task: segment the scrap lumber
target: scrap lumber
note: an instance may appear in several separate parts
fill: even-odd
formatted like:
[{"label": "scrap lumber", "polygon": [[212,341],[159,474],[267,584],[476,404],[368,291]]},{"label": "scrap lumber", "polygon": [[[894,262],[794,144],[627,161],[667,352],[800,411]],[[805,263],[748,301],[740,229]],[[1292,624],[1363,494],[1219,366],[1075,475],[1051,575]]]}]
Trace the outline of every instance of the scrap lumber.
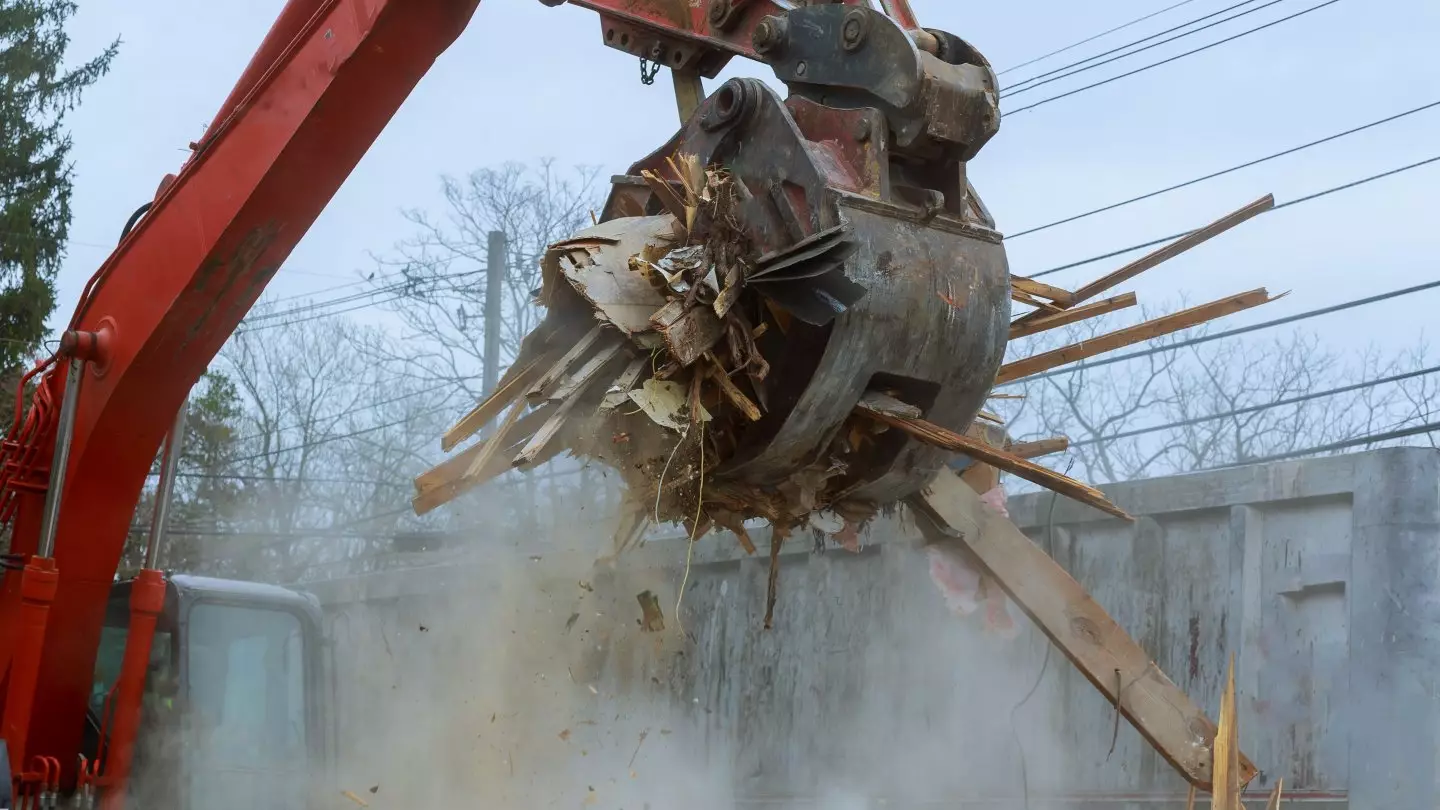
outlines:
[{"label": "scrap lumber", "polygon": [[1066,308],[1074,303],[1075,294],[1061,288],[1028,278],[1017,276],[1011,276],[1011,283],[1012,289],[1033,297],[1045,299]]},{"label": "scrap lumber", "polygon": [[1074,300],[1077,304],[1088,300],[1255,217],[1274,208],[1274,195],[1267,195],[1157,250],[1075,291]]},{"label": "scrap lumber", "polygon": [[[1273,195],[1267,195],[1138,259],[1074,292],[1070,306],[1078,305],[1132,278],[1213,238],[1274,207]],[[1035,312],[1018,319],[1015,323],[1019,325],[1038,319],[1045,313]]]},{"label": "scrap lumber", "polygon": [[1234,660],[1233,654],[1228,668],[1226,684],[1223,691],[1213,751],[1213,780],[1211,810],[1245,810],[1240,798],[1244,783],[1240,770],[1235,685]]},{"label": "scrap lumber", "polygon": [[1008,339],[1013,340],[1075,323],[1132,306],[1138,302],[1135,293],[1126,293],[1118,296],[1056,312],[1045,313],[1040,317],[1023,323],[1017,322],[1012,324]]},{"label": "scrap lumber", "polygon": [[1031,459],[1063,452],[1069,449],[1069,439],[1064,437],[1054,437],[1046,439],[1024,442],[1013,443],[1006,448],[1011,454],[1024,459]]},{"label": "scrap lumber", "polygon": [[520,396],[523,391],[532,385],[545,366],[547,359],[542,355],[507,373],[495,391],[463,417],[442,436],[442,450],[447,452],[463,441],[481,430]]},{"label": "scrap lumber", "polygon": [[[1219,729],[1160,669],[1138,643],[1063,568],[1010,521],[983,505],[979,496],[949,470],[942,470],[927,488],[908,501],[926,520],[918,521],[931,542],[961,543],[970,550],[1004,591],[1054,645],[1172,766],[1192,784],[1209,791],[1212,781],[1213,744]],[[1257,773],[1252,763],[1237,750],[1235,755],[1242,784]]]},{"label": "scrap lumber", "polygon": [[671,301],[650,317],[651,323],[662,337],[673,358],[682,366],[689,367],[719,342],[724,335],[724,324],[711,309],[703,306],[694,306],[687,309],[681,299]]},{"label": "scrap lumber", "polygon": [[1016,361],[1002,366],[996,378],[996,384],[1000,385],[1029,377],[1061,366],[1196,326],[1214,319],[1273,301],[1265,289],[1261,288],[1154,319],[1150,321]]},{"label": "scrap lumber", "polygon": [[762,417],[759,407],[739,389],[720,363],[713,355],[709,355],[709,372],[721,392],[729,402],[743,413],[749,421],[759,421]]},{"label": "scrap lumber", "polygon": [[857,407],[860,412],[886,424],[900,429],[914,437],[934,446],[960,453],[1117,517],[1127,520],[1134,520],[1131,516],[1109,501],[1100,491],[1062,474],[1042,467],[983,441],[962,435],[920,418],[900,416],[872,404],[873,400],[868,395],[862,399]]},{"label": "scrap lumber", "polygon": [[505,419],[490,439],[484,442],[463,475],[469,478],[475,477],[485,470],[500,448],[505,442],[522,414],[527,408],[526,403],[518,402],[512,406]]},{"label": "scrap lumber", "polygon": [[526,394],[533,401],[545,399],[569,372],[572,367],[589,351],[600,338],[602,326],[597,324],[588,331],[581,339],[577,341],[539,377]]}]

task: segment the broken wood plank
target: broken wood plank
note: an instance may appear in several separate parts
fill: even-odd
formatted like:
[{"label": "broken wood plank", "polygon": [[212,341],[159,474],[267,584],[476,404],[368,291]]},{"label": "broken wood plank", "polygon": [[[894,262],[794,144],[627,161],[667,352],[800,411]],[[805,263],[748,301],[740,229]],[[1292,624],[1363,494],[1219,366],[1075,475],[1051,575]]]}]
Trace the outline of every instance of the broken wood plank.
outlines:
[{"label": "broken wood plank", "polygon": [[1109,501],[1100,491],[1067,476],[1040,466],[978,439],[965,436],[922,419],[900,416],[868,408],[863,400],[858,408],[873,418],[900,429],[918,439],[934,446],[960,453],[1107,513],[1126,520],[1134,520],[1131,516]]},{"label": "broken wood plank", "polygon": [[548,362],[543,356],[507,374],[498,386],[495,392],[487,397],[446,432],[442,437],[441,448],[447,453],[458,444],[481,430],[520,396],[525,389],[533,384]]},{"label": "broken wood plank", "polygon": [[665,180],[649,170],[642,170],[642,177],[665,209],[669,213],[676,218],[677,223],[688,231],[687,222],[688,218],[686,205],[674,188],[670,181]]},{"label": "broken wood plank", "polygon": [[1118,296],[1056,312],[1048,313],[1024,323],[1013,323],[1010,329],[1009,339],[1013,340],[1079,322],[1087,319],[1133,306],[1138,302],[1135,293],[1126,293]]},{"label": "broken wood plank", "polygon": [[1234,658],[1232,654],[1228,670],[1226,683],[1223,690],[1213,750],[1213,778],[1211,810],[1246,810],[1240,800],[1243,784],[1240,771],[1235,687]]},{"label": "broken wood plank", "polygon": [[551,390],[568,374],[570,370],[590,349],[599,338],[603,327],[597,324],[579,340],[574,343],[563,355],[540,376],[527,393],[528,397],[533,400],[546,397]]},{"label": "broken wood plank", "polygon": [[1069,439],[1064,437],[1056,437],[1045,439],[1015,443],[1007,447],[1008,451],[1019,458],[1030,459],[1067,451],[1069,447]]},{"label": "broken wood plank", "polygon": [[643,632],[663,632],[665,625],[658,598],[652,591],[646,590],[637,595],[637,599],[642,611],[642,619],[641,626]]},{"label": "broken wood plank", "polygon": [[1098,295],[1245,222],[1274,208],[1274,195],[1267,194],[1263,197],[1121,268],[1077,290],[1074,295],[1074,303],[1081,303]]},{"label": "broken wood plank", "polygon": [[1073,303],[1075,295],[1067,290],[1027,278],[1011,275],[1011,285],[1013,290],[1017,290],[1033,297],[1043,298],[1063,307],[1069,306]]},{"label": "broken wood plank", "polygon": [[762,418],[762,414],[758,406],[739,389],[720,363],[712,354],[706,353],[709,360],[708,366],[710,375],[716,382],[721,392],[730,403],[739,410],[749,421],[758,421]]},{"label": "broken wood plank", "polygon": [[1265,810],[1280,810],[1282,799],[1284,779],[1278,779],[1266,803]]},{"label": "broken wood plank", "polygon": [[[482,441],[418,476],[413,480],[415,490],[418,494],[463,479],[472,461],[489,441]],[[530,437],[543,423],[553,409],[554,405],[547,405],[537,409],[522,417],[510,432],[512,438],[511,446]],[[508,468],[508,463],[494,473],[502,472]]]},{"label": "broken wood plank", "polygon": [[1274,301],[1263,287],[1148,321],[1144,323],[1010,363],[1002,366],[996,379],[998,385],[1026,378],[1064,365],[1189,328],[1223,316]]},{"label": "broken wood plank", "polygon": [[505,419],[490,440],[486,441],[478,454],[473,458],[464,475],[468,478],[477,476],[485,469],[509,436],[523,411],[527,410],[527,404],[523,402],[516,402],[511,408]]},{"label": "broken wood plank", "polygon": [[[1190,783],[1208,791],[1212,782],[1214,740],[1219,729],[1152,661],[1149,655],[1064,569],[1012,523],[983,504],[976,493],[949,470],[942,470],[925,490],[909,499],[915,510],[929,519],[918,521],[932,542],[961,542],[971,550],[999,586],[1110,703],[1117,705],[1125,718]],[[1256,773],[1255,768],[1243,754],[1238,756],[1243,782]]]},{"label": "broken wood plank", "polygon": [[543,462],[542,455],[553,445],[559,447],[556,439],[568,420],[570,414],[579,398],[577,395],[558,404],[550,416],[528,441],[525,446],[511,461],[511,467],[530,467]]},{"label": "broken wood plank", "polygon": [[[1075,291],[1072,306],[1088,300],[1132,278],[1213,238],[1274,207],[1273,195],[1267,195],[1233,212],[1166,245]],[[1039,318],[1040,313],[1031,313],[1015,321],[1018,325]]]},{"label": "broken wood plank", "polygon": [[568,377],[547,396],[548,401],[560,401],[567,400],[582,393],[606,367],[622,356],[624,344],[617,341],[601,348],[574,373]]},{"label": "broken wood plank", "polygon": [[630,391],[634,389],[636,383],[645,369],[650,358],[643,357],[635,357],[613,384],[602,402],[601,411],[613,410],[628,400]]},{"label": "broken wood plank", "polygon": [[1052,314],[1064,311],[1059,305],[1044,299],[1030,295],[1022,291],[1012,289],[1010,295],[1013,301],[1035,307],[1037,311],[1042,311]]},{"label": "broken wood plank", "polygon": [[678,299],[670,302],[651,317],[650,321],[663,338],[674,360],[684,367],[690,366],[714,346],[724,335],[724,324],[708,307],[696,305],[686,310],[683,302]]}]

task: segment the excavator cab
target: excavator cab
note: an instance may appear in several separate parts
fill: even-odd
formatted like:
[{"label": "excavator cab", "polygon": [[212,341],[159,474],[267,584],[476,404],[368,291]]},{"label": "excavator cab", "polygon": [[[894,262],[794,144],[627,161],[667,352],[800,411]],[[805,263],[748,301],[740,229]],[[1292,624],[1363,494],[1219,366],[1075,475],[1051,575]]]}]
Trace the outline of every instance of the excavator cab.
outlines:
[{"label": "excavator cab", "polygon": [[[329,772],[325,662],[319,607],[313,598],[272,585],[188,576],[167,576],[164,607],[157,621],[143,696],[141,720],[129,788],[134,807],[270,808],[304,810]],[[123,659],[130,616],[131,581],[116,583],[111,593],[90,696],[87,757],[104,756],[111,702]]]}]

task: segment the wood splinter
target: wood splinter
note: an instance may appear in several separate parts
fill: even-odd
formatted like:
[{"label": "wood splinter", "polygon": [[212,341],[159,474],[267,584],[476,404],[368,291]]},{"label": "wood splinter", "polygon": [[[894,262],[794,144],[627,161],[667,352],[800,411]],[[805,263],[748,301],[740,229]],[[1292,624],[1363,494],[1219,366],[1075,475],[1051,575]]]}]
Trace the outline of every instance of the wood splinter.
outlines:
[{"label": "wood splinter", "polygon": [[920,418],[898,415],[875,394],[867,394],[856,407],[861,413],[903,431],[920,440],[937,447],[960,453],[1124,520],[1134,520],[1130,515],[1109,501],[1100,491],[1081,482],[976,439],[949,430]]}]

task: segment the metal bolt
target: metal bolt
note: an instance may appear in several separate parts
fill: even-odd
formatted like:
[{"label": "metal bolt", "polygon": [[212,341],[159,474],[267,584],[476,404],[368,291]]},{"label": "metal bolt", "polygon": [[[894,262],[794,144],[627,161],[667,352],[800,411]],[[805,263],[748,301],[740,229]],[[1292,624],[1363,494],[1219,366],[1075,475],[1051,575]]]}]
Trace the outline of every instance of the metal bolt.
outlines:
[{"label": "metal bolt", "polygon": [[795,71],[796,75],[802,77],[806,75],[808,69],[806,61],[801,61],[796,64]]},{"label": "metal bolt", "polygon": [[862,143],[869,142],[872,133],[870,122],[863,117],[856,120],[853,130],[853,136],[856,141]]},{"label": "metal bolt", "polygon": [[729,11],[729,0],[713,0],[709,8],[708,14],[709,20],[712,25],[718,25],[724,21]]},{"label": "metal bolt", "polygon": [[756,52],[763,55],[779,49],[784,45],[786,39],[787,27],[784,19],[776,16],[767,16],[760,21],[752,35],[752,44]]},{"label": "metal bolt", "polygon": [[853,50],[863,43],[867,32],[868,20],[864,11],[856,9],[847,14],[842,27],[842,45],[847,50]]}]

